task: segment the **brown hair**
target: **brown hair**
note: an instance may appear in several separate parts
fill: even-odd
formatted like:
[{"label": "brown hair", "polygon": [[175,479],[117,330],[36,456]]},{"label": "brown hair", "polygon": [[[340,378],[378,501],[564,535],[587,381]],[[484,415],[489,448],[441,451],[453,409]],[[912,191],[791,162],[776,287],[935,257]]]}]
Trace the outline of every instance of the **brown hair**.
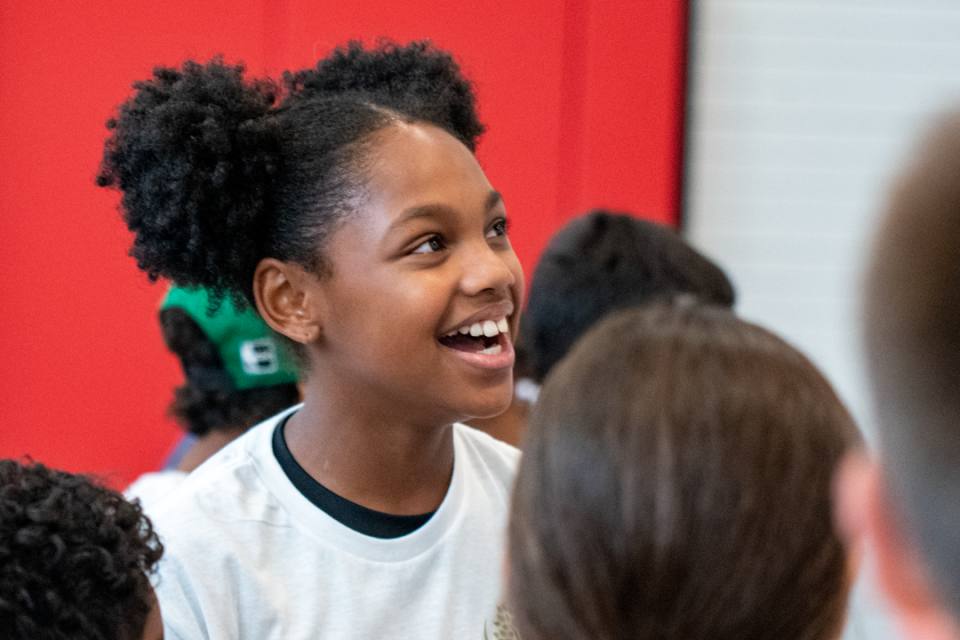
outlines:
[{"label": "brown hair", "polygon": [[900,512],[910,538],[915,541],[954,615],[960,615],[960,399],[960,109],[942,117],[924,138],[910,164],[895,185],[871,260],[866,285],[864,318],[867,353],[875,401],[885,479],[897,498],[891,506]]},{"label": "brown hair", "polygon": [[509,601],[523,640],[608,639],[749,639],[808,640],[839,636],[849,587],[845,550],[831,523],[830,478],[840,458],[861,436],[833,389],[808,359],[778,337],[719,308],[670,305],[657,305],[617,312],[594,327],[550,375],[534,408],[514,493],[509,526]]}]

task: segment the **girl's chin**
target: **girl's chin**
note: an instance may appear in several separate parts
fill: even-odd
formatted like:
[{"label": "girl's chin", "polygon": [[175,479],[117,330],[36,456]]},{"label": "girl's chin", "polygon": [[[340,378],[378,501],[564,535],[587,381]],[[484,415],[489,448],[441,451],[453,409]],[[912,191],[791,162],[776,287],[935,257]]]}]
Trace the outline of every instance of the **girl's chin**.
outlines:
[{"label": "girl's chin", "polygon": [[512,383],[506,392],[501,398],[493,398],[490,402],[470,408],[459,421],[462,422],[473,419],[487,419],[496,417],[502,414],[508,410],[511,404],[513,396]]}]

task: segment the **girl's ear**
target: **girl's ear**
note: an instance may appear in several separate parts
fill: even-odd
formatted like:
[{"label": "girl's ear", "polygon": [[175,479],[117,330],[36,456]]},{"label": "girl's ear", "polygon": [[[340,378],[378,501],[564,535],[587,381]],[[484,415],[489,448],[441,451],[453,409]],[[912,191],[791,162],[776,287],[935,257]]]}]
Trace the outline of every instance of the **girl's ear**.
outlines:
[{"label": "girl's ear", "polygon": [[268,325],[278,332],[299,343],[307,344],[316,341],[321,334],[323,317],[321,288],[319,277],[309,272],[299,265],[270,258],[264,258],[255,269],[253,289],[259,313]]}]

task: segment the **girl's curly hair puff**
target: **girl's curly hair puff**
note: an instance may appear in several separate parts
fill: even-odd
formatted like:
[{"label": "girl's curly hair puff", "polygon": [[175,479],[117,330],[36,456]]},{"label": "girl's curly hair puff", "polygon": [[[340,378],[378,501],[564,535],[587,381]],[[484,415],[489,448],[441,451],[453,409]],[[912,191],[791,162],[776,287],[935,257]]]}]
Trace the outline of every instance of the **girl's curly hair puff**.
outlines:
[{"label": "girl's curly hair puff", "polygon": [[477,118],[473,90],[451,55],[424,41],[402,46],[383,40],[370,50],[355,41],[336,49],[313,69],[284,74],[283,88],[271,80],[245,80],[243,65],[228,66],[218,57],[205,64],[186,62],[181,69],[156,68],[153,79],[134,84],[135,95],[122,105],[117,118],[106,123],[112,134],[105,146],[97,184],[122,190],[121,208],[135,239],[131,254],[150,278],[167,277],[181,286],[206,286],[215,301],[229,293],[237,303],[253,302],[252,281],[256,266],[265,256],[296,263],[321,274],[329,267],[323,256],[324,243],[339,221],[352,212],[351,199],[363,190],[365,156],[376,132],[398,122],[424,122],[443,128],[473,151],[484,128]]},{"label": "girl's curly hair puff", "polygon": [[[136,235],[130,254],[153,281],[163,275],[177,282],[197,282],[223,290],[233,270],[251,270],[250,256],[262,250],[263,234],[254,232],[265,225],[270,183],[278,162],[278,129],[275,122],[265,117],[276,102],[277,88],[267,81],[245,82],[243,65],[228,66],[218,57],[203,65],[188,60],[181,69],[155,68],[153,79],[134,83],[135,95],[120,107],[118,118],[106,122],[113,134],[106,144],[97,184],[116,187],[123,192],[121,205],[128,228]],[[239,225],[250,230],[247,234],[227,234],[225,229]]]},{"label": "girl's curly hair puff", "polygon": [[285,83],[292,94],[307,96],[318,94],[346,94],[352,92],[369,94],[378,105],[403,114],[416,114],[417,118],[440,126],[456,137],[473,152],[485,128],[477,118],[473,84],[462,75],[459,67],[447,52],[436,50],[429,41],[412,42],[403,47],[384,39],[378,42],[377,56],[373,56],[358,41],[350,41],[346,46],[337,48],[314,69],[284,74]]},{"label": "girl's curly hair puff", "polygon": [[97,484],[89,477],[50,469],[39,463],[23,464],[8,459],[0,460],[0,627],[5,638],[28,640],[133,640],[141,637],[150,608],[148,579],[164,550],[138,503],[129,503],[120,493]]}]

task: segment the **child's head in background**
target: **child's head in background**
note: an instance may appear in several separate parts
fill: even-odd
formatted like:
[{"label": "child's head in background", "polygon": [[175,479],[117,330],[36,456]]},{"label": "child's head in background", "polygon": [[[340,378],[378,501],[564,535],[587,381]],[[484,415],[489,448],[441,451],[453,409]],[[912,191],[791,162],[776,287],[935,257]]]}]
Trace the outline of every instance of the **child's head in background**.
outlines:
[{"label": "child's head in background", "polygon": [[612,311],[658,301],[668,301],[681,296],[692,297],[703,303],[731,307],[736,295],[729,280],[720,268],[685,242],[674,229],[624,213],[595,210],[571,221],[554,236],[538,261],[528,296],[528,305],[521,322],[522,373],[541,383],[550,370],[591,326]]},{"label": "child's head in background", "polygon": [[879,456],[875,461],[858,455],[851,455],[838,480],[838,519],[851,539],[868,539],[880,586],[909,639],[939,640],[960,638],[960,379],[960,135],[960,110],[955,108],[930,127],[893,187],[867,271],[862,316],[865,333],[865,350],[875,409]]},{"label": "child's head in background", "polygon": [[120,493],[97,484],[88,477],[50,469],[39,463],[22,464],[12,460],[0,460],[0,627],[3,637],[21,640],[73,639],[78,640],[151,640],[162,637],[158,606],[149,578],[162,553],[162,546],[138,504],[127,502]]},{"label": "child's head in background", "polygon": [[186,382],[176,389],[169,411],[191,435],[202,437],[213,431],[229,432],[233,436],[299,402],[297,362],[282,337],[275,332],[250,308],[238,309],[231,299],[224,300],[212,314],[209,291],[200,287],[191,289],[172,286],[164,297],[159,314],[162,335],[167,348],[179,358]]},{"label": "child's head in background", "polygon": [[524,640],[634,638],[830,640],[841,636],[852,572],[847,552],[834,530],[831,515],[831,478],[838,460],[861,440],[856,427],[832,388],[809,360],[778,337],[719,308],[684,305],[657,305],[617,312],[594,327],[548,377],[532,416],[514,495],[509,528],[508,598]]}]

